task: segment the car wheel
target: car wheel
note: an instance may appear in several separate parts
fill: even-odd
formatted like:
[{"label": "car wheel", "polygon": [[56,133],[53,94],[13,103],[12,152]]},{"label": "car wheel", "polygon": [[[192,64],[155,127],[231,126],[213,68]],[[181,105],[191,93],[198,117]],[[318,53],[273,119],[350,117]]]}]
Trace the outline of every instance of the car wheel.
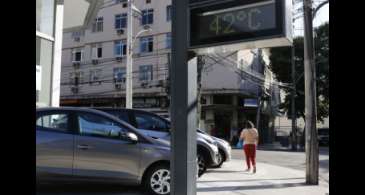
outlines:
[{"label": "car wheel", "polygon": [[224,162],[224,155],[223,151],[219,150],[218,157],[217,162],[218,160],[218,164],[212,168],[220,168]]},{"label": "car wheel", "polygon": [[204,156],[205,155],[203,155],[200,153],[199,152],[197,156],[198,158],[198,169],[199,167],[198,176],[200,177],[205,173],[207,168],[206,164],[206,160]]},{"label": "car wheel", "polygon": [[150,169],[145,178],[144,182],[144,186],[148,194],[161,195],[171,194],[170,193],[170,168],[169,166],[165,164],[161,164],[156,166],[151,169]]}]

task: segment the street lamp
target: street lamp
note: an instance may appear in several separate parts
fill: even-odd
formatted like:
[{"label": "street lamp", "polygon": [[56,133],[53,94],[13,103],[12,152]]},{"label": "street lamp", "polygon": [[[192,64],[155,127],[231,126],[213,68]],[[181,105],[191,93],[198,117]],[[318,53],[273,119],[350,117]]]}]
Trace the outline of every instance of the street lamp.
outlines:
[{"label": "street lamp", "polygon": [[127,37],[127,42],[126,63],[126,108],[132,108],[133,106],[133,91],[132,93],[133,87],[133,76],[132,72],[133,58],[133,45],[138,36],[143,33],[151,30],[150,26],[146,25],[145,25],[143,30],[139,31],[135,37],[133,37],[133,11],[137,12],[140,15],[142,15],[142,12],[136,8],[133,4],[132,0],[128,0],[128,8]]}]

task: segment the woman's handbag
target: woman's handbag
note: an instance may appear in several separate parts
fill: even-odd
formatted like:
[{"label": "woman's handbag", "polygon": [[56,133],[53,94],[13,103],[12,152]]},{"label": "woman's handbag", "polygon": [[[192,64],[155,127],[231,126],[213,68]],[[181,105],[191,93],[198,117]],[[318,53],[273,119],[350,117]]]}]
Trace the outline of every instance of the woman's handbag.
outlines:
[{"label": "woman's handbag", "polygon": [[243,141],[241,138],[237,143],[236,148],[238,149],[242,149],[243,147]]}]

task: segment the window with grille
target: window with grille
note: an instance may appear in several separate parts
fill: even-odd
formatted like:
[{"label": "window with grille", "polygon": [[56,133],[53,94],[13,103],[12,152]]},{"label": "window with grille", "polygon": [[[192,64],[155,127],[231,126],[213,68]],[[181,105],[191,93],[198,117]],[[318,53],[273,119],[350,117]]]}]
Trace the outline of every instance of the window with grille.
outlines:
[{"label": "window with grille", "polygon": [[125,83],[126,79],[126,68],[124,67],[117,67],[119,68],[114,68],[114,81],[120,83]]},{"label": "window with grille", "polygon": [[96,18],[93,24],[92,28],[92,32],[102,32],[103,30],[103,17],[100,17]]},{"label": "window with grille", "polygon": [[151,36],[147,36],[149,37],[142,37],[140,40],[140,52],[142,53],[153,52],[153,37]]},{"label": "window with grille", "polygon": [[142,13],[142,25],[154,24],[153,23],[153,11],[155,10],[151,9],[147,9],[149,10],[143,10]]},{"label": "window with grille", "polygon": [[153,66],[151,65],[141,65],[139,68],[139,80],[142,81],[148,81],[153,80]]},{"label": "window with grille", "polygon": [[97,45],[93,45],[92,48],[92,58],[95,59],[102,58],[102,49],[103,51],[102,46],[103,45],[99,44]]},{"label": "window with grille", "polygon": [[166,48],[171,48],[171,33],[167,33],[166,36]]},{"label": "window with grille", "polygon": [[172,6],[170,5],[169,4],[166,8],[166,19],[167,21],[171,21],[172,15]]},{"label": "window with grille", "polygon": [[101,84],[101,74],[102,70],[101,69],[97,69],[95,70],[91,70],[90,73],[90,82],[91,84],[97,82],[100,84]]},{"label": "window with grille", "polygon": [[115,29],[119,29],[126,28],[127,26],[127,14],[125,13],[121,14],[119,14],[115,16]]},{"label": "window with grille", "polygon": [[126,41],[125,40],[121,40],[119,41],[115,41],[115,52],[114,50],[115,56],[118,56],[116,57],[121,56],[122,56],[126,55],[127,47]]}]

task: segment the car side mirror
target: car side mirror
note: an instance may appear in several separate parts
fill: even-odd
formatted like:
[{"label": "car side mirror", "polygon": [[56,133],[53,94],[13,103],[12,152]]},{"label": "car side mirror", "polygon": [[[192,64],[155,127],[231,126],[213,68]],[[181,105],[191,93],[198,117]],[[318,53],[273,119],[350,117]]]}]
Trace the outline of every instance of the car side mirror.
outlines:
[{"label": "car side mirror", "polygon": [[128,132],[127,135],[128,140],[129,140],[134,143],[137,143],[138,141],[138,136],[134,133]]}]

